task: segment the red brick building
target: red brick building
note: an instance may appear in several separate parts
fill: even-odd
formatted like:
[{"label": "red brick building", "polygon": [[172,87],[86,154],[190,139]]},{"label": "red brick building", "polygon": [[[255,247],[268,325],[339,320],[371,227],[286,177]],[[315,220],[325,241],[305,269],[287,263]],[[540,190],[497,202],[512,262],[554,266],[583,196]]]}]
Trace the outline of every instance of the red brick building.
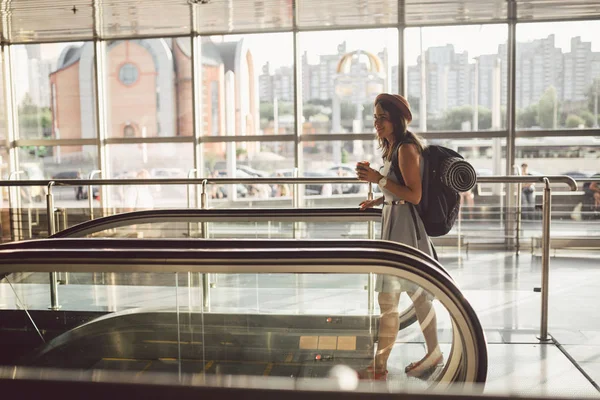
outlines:
[{"label": "red brick building", "polygon": [[[150,39],[115,41],[107,44],[106,64],[107,90],[108,138],[136,137],[162,137],[189,136],[193,135],[192,99],[191,40],[187,38],[171,39]],[[215,43],[205,38],[202,43],[202,92],[203,136],[222,136],[231,135],[242,136],[259,134],[257,79],[251,53],[243,41]],[[51,107],[53,116],[52,138],[69,139],[96,138],[93,43],[67,47],[62,53],[58,61],[57,70],[50,74]],[[224,158],[225,144],[205,144],[205,150]],[[80,146],[65,147],[65,152],[81,151]]]}]

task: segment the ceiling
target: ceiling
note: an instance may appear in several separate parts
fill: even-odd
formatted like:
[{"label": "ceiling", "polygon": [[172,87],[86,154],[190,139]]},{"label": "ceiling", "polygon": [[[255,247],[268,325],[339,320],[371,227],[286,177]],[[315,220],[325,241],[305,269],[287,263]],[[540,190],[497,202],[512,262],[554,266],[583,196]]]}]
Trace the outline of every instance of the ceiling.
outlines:
[{"label": "ceiling", "polygon": [[[297,30],[306,30],[392,26],[403,23],[409,26],[506,22],[509,16],[508,0],[261,0],[29,0],[0,0],[0,23],[3,43],[13,43],[87,40],[95,38],[109,39],[142,36],[159,36],[188,35],[192,32],[203,34],[213,34],[293,30],[294,26],[294,10],[296,10],[295,26]],[[600,0],[515,0],[517,20],[524,22],[563,19],[600,18]]]}]

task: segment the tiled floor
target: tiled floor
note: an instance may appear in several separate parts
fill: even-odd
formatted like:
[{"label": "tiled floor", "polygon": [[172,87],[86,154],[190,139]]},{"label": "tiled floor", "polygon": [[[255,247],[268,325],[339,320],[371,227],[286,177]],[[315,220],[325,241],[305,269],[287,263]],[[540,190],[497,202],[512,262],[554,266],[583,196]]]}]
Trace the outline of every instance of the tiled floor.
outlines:
[{"label": "tiled floor", "polygon": [[[473,252],[459,261],[452,251],[442,255],[442,262],[456,280],[477,313],[486,331],[488,342],[489,368],[486,390],[493,393],[511,392],[521,395],[561,395],[569,397],[600,396],[597,386],[600,382],[600,319],[597,308],[600,303],[600,264],[597,260],[598,253],[586,254],[562,251],[550,259],[549,332],[570,356],[572,361],[554,343],[542,344],[538,340],[541,316],[541,295],[532,290],[541,283],[541,259],[526,253],[516,256],[510,252]],[[576,368],[575,363],[584,370],[587,377]]]}]

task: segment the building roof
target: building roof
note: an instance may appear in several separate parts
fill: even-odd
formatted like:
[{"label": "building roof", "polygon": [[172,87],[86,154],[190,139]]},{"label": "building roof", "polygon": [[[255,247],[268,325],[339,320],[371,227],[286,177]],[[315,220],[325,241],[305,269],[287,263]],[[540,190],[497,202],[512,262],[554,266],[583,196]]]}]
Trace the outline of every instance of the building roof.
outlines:
[{"label": "building roof", "polygon": [[[219,50],[215,46],[213,42],[208,38],[202,38],[202,65],[210,65],[217,66],[223,63]],[[175,39],[175,43],[183,53],[183,54],[189,58],[191,58],[191,42],[189,38],[185,38],[181,37]]]},{"label": "building roof", "polygon": [[[226,72],[231,70],[235,72],[235,60],[237,48],[239,42],[234,42],[214,43],[207,37],[202,40],[202,64],[216,66],[223,64]],[[68,67],[79,61],[81,56],[84,45],[73,45],[64,49],[58,61],[57,67],[55,72]],[[177,38],[173,41],[187,57],[191,57],[191,42],[189,38]]]},{"label": "building roof", "polygon": [[223,61],[225,72],[230,71],[236,72],[235,69],[235,62],[237,47],[239,43],[238,41],[234,42],[229,42],[215,43],[213,44],[218,50],[220,54]]},{"label": "building roof", "polygon": [[71,45],[71,46],[64,48],[58,60],[57,64],[56,71],[66,68],[78,62],[81,56],[83,45]]}]

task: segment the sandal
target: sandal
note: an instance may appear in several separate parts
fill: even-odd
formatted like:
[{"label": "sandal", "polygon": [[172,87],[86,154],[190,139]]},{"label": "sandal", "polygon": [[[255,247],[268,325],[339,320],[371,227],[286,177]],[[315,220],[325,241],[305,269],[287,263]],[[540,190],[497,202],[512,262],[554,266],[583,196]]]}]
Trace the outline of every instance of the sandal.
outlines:
[{"label": "sandal", "polygon": [[434,371],[439,366],[443,365],[443,354],[439,354],[435,359],[431,356],[435,353],[431,353],[421,360],[417,362],[409,364],[405,369],[405,372],[407,376],[415,377],[419,378]]},{"label": "sandal", "polygon": [[357,373],[359,379],[362,380],[373,380],[386,381],[388,376],[388,369],[383,372],[378,372],[375,370],[373,365],[371,365],[365,369],[358,372]]}]

